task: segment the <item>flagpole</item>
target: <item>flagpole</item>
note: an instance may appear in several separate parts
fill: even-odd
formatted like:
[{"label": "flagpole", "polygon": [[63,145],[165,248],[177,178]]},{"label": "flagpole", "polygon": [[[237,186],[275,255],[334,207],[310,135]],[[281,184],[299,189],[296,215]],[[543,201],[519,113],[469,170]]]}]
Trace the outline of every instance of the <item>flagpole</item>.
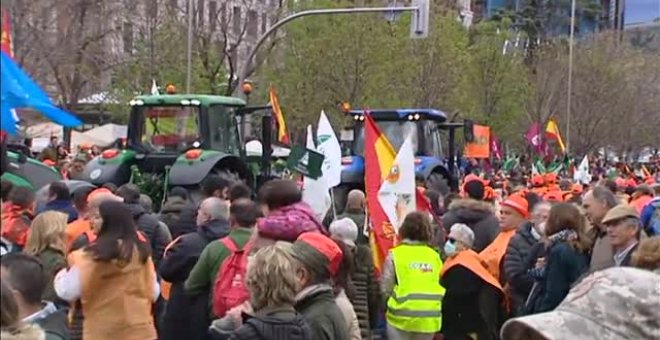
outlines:
[{"label": "flagpole", "polygon": [[576,0],[572,0],[571,5],[570,31],[569,40],[569,58],[568,73],[567,96],[567,108],[566,131],[566,153],[569,154],[570,152],[570,136],[571,138],[570,129],[571,118],[572,92],[572,79],[573,59],[573,55],[575,23]]},{"label": "flagpole", "polygon": [[334,192],[333,188],[329,188],[331,200],[331,204],[333,216],[333,221],[337,219],[337,212],[335,204],[335,201]]}]

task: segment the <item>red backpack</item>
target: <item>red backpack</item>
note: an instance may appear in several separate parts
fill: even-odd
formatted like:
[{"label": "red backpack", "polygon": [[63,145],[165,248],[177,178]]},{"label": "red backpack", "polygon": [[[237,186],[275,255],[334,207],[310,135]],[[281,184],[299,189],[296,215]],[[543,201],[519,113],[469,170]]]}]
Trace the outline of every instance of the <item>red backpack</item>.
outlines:
[{"label": "red backpack", "polygon": [[245,284],[245,279],[247,268],[248,255],[252,246],[250,240],[242,249],[238,249],[234,241],[228,237],[218,240],[224,244],[230,252],[230,255],[222,262],[215,280],[213,292],[213,311],[216,316],[220,318],[224,316],[232,308],[241,304],[249,299],[250,294]]}]

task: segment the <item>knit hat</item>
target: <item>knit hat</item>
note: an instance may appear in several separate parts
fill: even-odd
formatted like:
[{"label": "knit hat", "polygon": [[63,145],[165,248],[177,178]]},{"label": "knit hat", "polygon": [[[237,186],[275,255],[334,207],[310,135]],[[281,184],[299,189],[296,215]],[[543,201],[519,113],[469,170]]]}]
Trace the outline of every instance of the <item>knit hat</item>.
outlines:
[{"label": "knit hat", "polygon": [[329,278],[334,277],[338,270],[343,258],[342,250],[339,247],[333,240],[322,234],[317,232],[306,232],[301,234],[293,244],[291,248],[291,255],[299,261],[309,268],[320,268],[324,269],[324,274]]},{"label": "knit hat", "polygon": [[509,196],[505,201],[501,203],[501,206],[505,206],[510,208],[514,210],[519,213],[522,217],[527,218],[529,214],[528,209],[528,203],[526,199],[518,194],[514,194]]},{"label": "knit hat", "polygon": [[335,221],[331,223],[329,227],[329,231],[332,237],[338,239],[342,241],[346,244],[350,246],[355,247],[355,242],[358,236],[358,228],[355,222],[351,218],[346,217]]},{"label": "knit hat", "polygon": [[660,299],[658,299],[658,284],[660,277],[657,273],[640,269],[627,267],[615,267],[596,272],[586,277],[570,290],[567,296],[555,310],[549,312],[511,319],[504,324],[501,333],[501,339],[522,340],[534,338],[557,339],[604,340],[635,339],[657,339],[660,321],[657,314],[660,309]]}]

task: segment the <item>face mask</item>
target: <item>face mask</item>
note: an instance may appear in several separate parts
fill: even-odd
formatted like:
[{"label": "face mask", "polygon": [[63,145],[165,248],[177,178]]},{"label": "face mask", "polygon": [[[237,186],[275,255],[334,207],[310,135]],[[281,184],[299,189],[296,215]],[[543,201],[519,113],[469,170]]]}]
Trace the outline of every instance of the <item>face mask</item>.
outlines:
[{"label": "face mask", "polygon": [[544,234],[545,233],[546,223],[547,222],[542,222],[540,223],[536,226],[538,231],[540,234]]},{"label": "face mask", "polygon": [[457,252],[456,246],[455,243],[448,241],[444,244],[444,251],[446,255],[451,256],[455,255]]}]

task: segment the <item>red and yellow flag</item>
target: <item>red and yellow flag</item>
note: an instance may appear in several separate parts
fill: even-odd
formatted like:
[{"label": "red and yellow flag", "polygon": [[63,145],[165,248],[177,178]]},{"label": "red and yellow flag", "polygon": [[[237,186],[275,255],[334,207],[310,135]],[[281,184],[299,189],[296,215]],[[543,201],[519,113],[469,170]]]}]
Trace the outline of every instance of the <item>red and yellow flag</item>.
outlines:
[{"label": "red and yellow flag", "polygon": [[[378,200],[378,193],[384,180],[390,172],[396,156],[396,152],[390,143],[369,114],[365,112],[364,156],[365,162],[365,188],[370,225],[369,234],[369,240],[375,267],[379,273],[390,249],[397,243],[397,235],[386,213]],[[431,207],[419,187],[416,192],[416,200],[417,210],[431,212]]]},{"label": "red and yellow flag", "polygon": [[5,9],[1,9],[1,16],[2,20],[0,42],[0,50],[5,53],[11,58],[13,58],[13,48],[11,30],[11,25],[9,15]]},{"label": "red and yellow flag", "polygon": [[270,101],[275,120],[275,122],[277,129],[277,141],[282,144],[289,145],[290,141],[289,134],[287,129],[286,124],[279,102],[276,92],[273,86],[271,84],[269,91]]},{"label": "red and yellow flag", "polygon": [[560,133],[558,126],[554,120],[550,119],[547,124],[546,127],[546,135],[550,138],[556,140],[556,141],[562,152],[562,153],[566,153],[566,148]]}]

